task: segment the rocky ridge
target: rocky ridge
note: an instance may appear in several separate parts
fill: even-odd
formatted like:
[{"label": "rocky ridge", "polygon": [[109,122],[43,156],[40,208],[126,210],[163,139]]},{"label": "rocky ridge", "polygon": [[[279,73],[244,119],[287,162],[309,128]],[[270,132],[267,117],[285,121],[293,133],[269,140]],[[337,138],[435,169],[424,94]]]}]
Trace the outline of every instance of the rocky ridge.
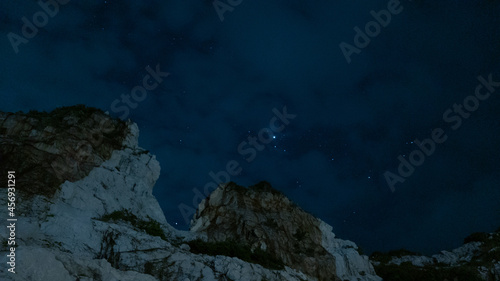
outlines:
[{"label": "rocky ridge", "polygon": [[473,281],[477,280],[492,281],[500,281],[500,228],[497,232],[491,233],[474,233],[464,239],[464,245],[450,251],[442,251],[438,254],[430,256],[424,256],[404,250],[392,251],[387,254],[377,253],[373,253],[371,257],[377,271],[386,281],[405,280],[427,280],[431,281],[436,280],[464,280]]},{"label": "rocky ridge", "polygon": [[50,113],[32,111],[26,114],[19,112],[15,114],[0,112],[0,171],[15,170],[24,176],[18,179],[19,187],[25,198],[35,194],[41,195],[52,196],[57,188],[66,180],[75,181],[83,178],[94,168],[110,157],[113,150],[122,149],[122,143],[128,132],[125,122],[111,118],[98,109],[88,108],[82,105],[59,108]]},{"label": "rocky ridge", "polygon": [[269,252],[272,257],[281,260],[290,267],[322,280],[379,280],[367,256],[363,256],[358,253],[356,244],[352,242],[335,238],[331,226],[307,213],[266,182],[262,182],[254,186],[247,188],[231,183],[219,187],[201,202],[191,224],[191,231],[204,235],[209,242],[218,242],[230,240],[237,240],[250,246],[252,250],[258,249]]},{"label": "rocky ridge", "polygon": [[[192,232],[179,231],[168,224],[152,191],[160,172],[160,165],[153,155],[138,146],[138,128],[136,124],[112,119],[101,111],[81,106],[57,109],[51,113],[0,113],[0,167],[2,171],[16,170],[16,190],[18,194],[16,204],[16,274],[0,271],[0,280],[40,281],[93,280],[120,281],[133,280],[179,280],[184,281],[207,280],[324,280],[322,273],[315,277],[315,271],[309,271],[314,265],[297,266],[296,257],[284,252],[280,256],[285,259],[285,264],[281,270],[270,269],[229,256],[213,256],[200,253],[192,253],[189,244],[197,239],[208,239],[208,235],[195,225]],[[305,247],[299,243],[299,250],[312,250],[315,257],[334,256],[324,261],[330,267],[334,280],[378,280],[367,258],[358,254],[354,243],[337,239],[327,224],[293,210],[288,216],[299,215],[291,220],[303,227],[314,226],[303,238]],[[264,240],[269,249],[282,250],[287,242],[281,241],[277,244]],[[8,249],[4,242],[0,263],[6,266]],[[296,232],[288,233],[280,231],[284,236],[299,239],[302,235]],[[5,229],[0,234],[1,241],[6,241],[9,235]],[[7,197],[0,196],[0,205],[7,206]],[[263,243],[255,240],[256,245],[262,249]],[[6,188],[0,188],[0,192],[6,193]],[[283,225],[276,216],[276,223]],[[287,230],[295,230],[290,224]],[[280,197],[281,202],[288,200]]]}]

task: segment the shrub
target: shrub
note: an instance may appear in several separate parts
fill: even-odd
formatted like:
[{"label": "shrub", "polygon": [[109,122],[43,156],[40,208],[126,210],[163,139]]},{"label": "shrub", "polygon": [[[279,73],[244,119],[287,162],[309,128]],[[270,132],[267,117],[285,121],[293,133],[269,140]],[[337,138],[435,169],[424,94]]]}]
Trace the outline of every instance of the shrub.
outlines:
[{"label": "shrub", "polygon": [[160,223],[150,218],[149,219],[148,221],[140,220],[138,220],[137,225],[138,228],[143,230],[148,234],[153,236],[157,236],[163,239],[163,240],[167,240],[167,239],[164,232],[161,227]]},{"label": "shrub", "polygon": [[284,269],[284,264],[280,259],[273,257],[270,253],[259,248],[257,248],[252,252],[251,256],[251,260],[248,261],[251,262],[257,263],[267,268],[280,270]]},{"label": "shrub", "polygon": [[265,226],[272,228],[278,228],[278,225],[276,221],[268,217],[264,223],[262,224]]},{"label": "shrub", "polygon": [[358,245],[357,251],[359,255],[362,255],[360,256],[364,255],[364,251],[362,247]]},{"label": "shrub", "polygon": [[133,225],[135,225],[138,219],[135,215],[129,212],[129,210],[118,210],[120,211],[115,211],[109,214],[104,215],[99,219],[102,221],[108,222],[109,221],[116,221],[120,220],[129,222]]},{"label": "shrub", "polygon": [[370,256],[370,260],[377,261],[382,263],[386,263],[390,261],[393,258],[386,253],[381,252],[377,251],[374,251]]},{"label": "shrub", "polygon": [[232,181],[228,183],[227,184],[227,188],[232,189],[243,194],[247,191],[247,188],[244,187],[239,185]]},{"label": "shrub", "polygon": [[106,222],[111,221],[120,221],[118,220],[129,222],[134,226],[144,231],[148,234],[153,236],[157,236],[163,239],[163,240],[167,240],[164,232],[161,227],[160,223],[148,217],[148,221],[140,219],[128,210],[119,210],[103,216],[99,219]]},{"label": "shrub", "polygon": [[153,263],[151,262],[146,262],[144,266],[144,273],[147,274],[152,275],[154,267]]},{"label": "shrub", "polygon": [[392,250],[388,252],[388,256],[389,255],[393,257],[400,257],[404,256],[421,255],[420,253],[411,251],[406,249],[400,249],[396,250]]},{"label": "shrub", "polygon": [[307,232],[301,229],[297,229],[297,230],[293,235],[293,237],[299,241],[305,240],[304,239],[308,234]]},{"label": "shrub", "polygon": [[487,233],[481,232],[477,232],[471,234],[464,239],[464,244],[466,244],[472,242],[487,242],[489,239],[489,234]]},{"label": "shrub", "polygon": [[378,276],[382,277],[384,281],[419,281],[423,280],[428,281],[433,281],[454,280],[457,278],[458,280],[477,281],[482,280],[478,274],[477,270],[471,266],[443,267],[435,267],[431,266],[419,267],[413,265],[409,262],[405,262],[398,266],[393,264],[387,265],[382,264],[378,266],[375,266],[375,270]]},{"label": "shrub", "polygon": [[477,255],[472,258],[471,264],[478,266],[484,266],[489,267],[493,265],[493,261],[500,261],[500,234],[496,233],[487,239],[485,239],[483,244],[481,245],[480,250]]},{"label": "shrub", "polygon": [[283,193],[278,190],[273,188],[269,182],[265,181],[261,181],[255,185],[249,187],[249,189],[259,192],[269,192],[275,195],[283,195]]},{"label": "shrub", "polygon": [[[16,172],[24,176],[19,179],[19,191],[24,198],[31,198],[36,195],[41,195],[50,198],[58,191],[61,184],[67,180],[74,182],[86,176],[95,165],[99,165],[99,159],[108,160],[113,150],[122,148],[122,142],[128,131],[126,123],[118,119],[114,119],[104,114],[102,110],[81,105],[68,107],[59,107],[50,112],[40,112],[32,110],[26,113],[19,112],[15,114],[28,118],[26,122],[31,125],[19,131],[7,133],[6,129],[0,129],[2,136],[6,140],[0,149],[0,154],[4,158],[0,162],[0,170],[8,170],[16,166]],[[62,149],[56,154],[41,150],[37,150],[33,144],[43,142]],[[74,173],[59,169],[59,167],[68,165],[79,164],[78,173]],[[99,157],[85,159],[86,153],[81,153],[88,144],[92,148],[91,152]],[[42,134],[32,134],[33,131],[43,132],[47,127],[51,127],[54,131],[52,135],[46,137]],[[94,114],[106,121],[101,129]],[[73,146],[81,140],[84,145],[79,147]],[[73,117],[74,124],[68,121],[67,117]],[[96,145],[96,140],[99,140],[99,145]],[[96,135],[102,134],[102,138]],[[69,146],[65,145],[66,141]]]},{"label": "shrub", "polygon": [[200,239],[199,239],[188,242],[191,252],[197,254],[204,254],[213,256],[220,255],[239,258],[240,259],[247,262],[259,264],[269,269],[275,269],[280,270],[284,269],[284,263],[279,259],[274,257],[267,251],[257,249],[252,252],[249,246],[237,242],[233,240],[230,240],[222,242],[206,242]]},{"label": "shrub", "polygon": [[420,253],[410,251],[406,249],[400,249],[396,250],[392,250],[386,253],[381,252],[377,251],[372,253],[370,257],[370,259],[384,263],[386,263],[393,259],[395,257],[399,257],[411,255],[420,255]]},{"label": "shrub", "polygon": [[44,111],[40,112],[39,111],[31,110],[25,115],[39,120],[39,122],[36,127],[37,130],[42,130],[46,127],[49,126],[53,127],[57,129],[65,129],[69,126],[62,120],[68,116],[75,116],[76,118],[83,119],[90,117],[92,114],[96,113],[105,114],[102,110],[95,108],[84,106],[86,105],[79,104],[79,105],[63,107],[59,107],[55,109],[49,113]]}]

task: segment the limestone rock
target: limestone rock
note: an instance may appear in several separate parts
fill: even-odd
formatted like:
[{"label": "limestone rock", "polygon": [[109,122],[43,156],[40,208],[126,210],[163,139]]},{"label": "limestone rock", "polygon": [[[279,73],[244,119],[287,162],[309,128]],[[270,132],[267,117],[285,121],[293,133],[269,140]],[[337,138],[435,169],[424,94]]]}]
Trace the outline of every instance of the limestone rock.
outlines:
[{"label": "limestone rock", "polygon": [[357,251],[357,247],[353,242],[337,239],[331,231],[332,227],[302,210],[282,194],[274,189],[265,181],[249,188],[245,188],[232,183],[220,186],[211,193],[209,197],[202,201],[191,223],[191,231],[202,234],[210,242],[220,242],[230,240],[235,240],[243,244],[248,245],[254,250],[259,249],[267,251],[270,255],[283,261],[288,266],[304,273],[318,280],[381,280],[375,273],[373,268],[366,256],[360,256]]},{"label": "limestone rock", "polygon": [[439,254],[434,255],[431,257],[411,255],[405,256],[400,257],[392,259],[389,263],[399,265],[404,262],[410,262],[416,266],[421,266],[436,264],[444,264],[450,266],[455,266],[465,262],[470,262],[474,256],[478,253],[482,244],[481,242],[472,242],[464,245],[451,251],[443,251]]},{"label": "limestone rock", "polygon": [[[381,256],[372,258],[379,260],[374,263],[378,270],[385,271],[383,267],[388,266],[394,270],[394,264],[399,266],[404,263],[409,263],[415,267],[411,270],[431,272],[433,276],[437,273],[449,276],[452,271],[455,277],[448,277],[458,279],[458,280],[476,278],[487,281],[496,281],[500,280],[500,254],[500,232],[492,233],[482,233],[482,235],[475,237],[483,237],[467,243],[462,246],[450,251],[442,251],[438,254],[430,256],[406,255],[399,250],[399,257]],[[407,272],[412,267],[406,264],[403,269]],[[465,277],[456,275],[463,274],[468,275]],[[473,275],[477,277],[470,277]]]},{"label": "limestone rock", "polygon": [[[294,268],[286,266],[281,270],[271,270],[259,265],[228,256],[213,256],[190,253],[189,240],[201,237],[196,233],[180,231],[169,225],[152,191],[160,172],[160,165],[154,156],[138,146],[138,129],[136,124],[114,120],[100,111],[79,106],[57,110],[51,113],[0,113],[0,170],[16,170],[18,194],[16,205],[16,275],[0,270],[0,280],[40,281],[77,280],[84,281],[97,280],[145,280],[212,280],[289,281],[318,280]],[[302,225],[315,225],[308,236],[301,237],[305,242],[299,249],[305,250],[311,247],[319,255],[328,256],[329,252],[322,245],[323,233],[319,227],[320,222],[309,216],[299,215],[303,220]],[[309,257],[306,270],[324,264],[332,265],[331,269],[335,270],[335,260],[317,261]],[[277,196],[268,194],[264,200],[271,208]],[[9,235],[5,227],[0,233],[0,240],[5,241]],[[289,235],[293,245],[300,233],[292,231]],[[0,205],[7,206],[6,196],[0,196]],[[288,199],[279,197],[284,207],[290,205]],[[6,266],[7,255],[1,255],[0,263]],[[286,214],[276,214],[276,219],[288,218]],[[257,237],[265,237],[266,232],[256,232]],[[67,166],[63,169],[54,163],[62,163]],[[355,255],[342,254],[347,260]],[[101,141],[99,145],[92,143],[95,138]],[[1,193],[6,194],[5,188],[0,188]],[[4,244],[2,251],[8,250]]]},{"label": "limestone rock", "polygon": [[119,120],[112,119],[99,110],[82,106],[75,106],[64,108],[59,108],[50,113],[41,112],[17,113],[6,113],[0,112],[0,171],[14,170],[23,176],[18,178],[18,191],[24,194],[23,198],[34,195],[41,195],[52,196],[61,183],[67,180],[74,181],[84,178],[93,168],[98,166],[105,160],[109,158],[113,150],[121,149],[123,138],[128,132],[126,123]]}]

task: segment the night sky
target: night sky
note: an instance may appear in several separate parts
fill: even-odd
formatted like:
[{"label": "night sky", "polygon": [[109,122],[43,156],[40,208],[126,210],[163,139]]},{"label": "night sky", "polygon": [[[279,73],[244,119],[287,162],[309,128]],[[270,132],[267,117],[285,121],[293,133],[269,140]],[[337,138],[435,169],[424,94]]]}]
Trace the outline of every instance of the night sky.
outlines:
[{"label": "night sky", "polygon": [[163,170],[154,191],[170,224],[182,229],[189,228],[184,218],[212,182],[211,171],[223,180],[228,167],[241,173],[228,178],[241,185],[248,186],[265,180],[284,193],[305,210],[329,223],[338,237],[354,241],[367,252],[405,248],[427,254],[461,246],[464,237],[473,232],[492,232],[500,226],[500,96],[500,46],[500,1],[480,1],[382,0],[339,1],[333,0],[244,0],[98,1],[60,1],[59,7],[34,1],[21,0],[0,2],[0,111],[52,110],[56,107],[83,104],[107,111],[113,116],[136,121],[141,131],[139,144],[157,156]]}]

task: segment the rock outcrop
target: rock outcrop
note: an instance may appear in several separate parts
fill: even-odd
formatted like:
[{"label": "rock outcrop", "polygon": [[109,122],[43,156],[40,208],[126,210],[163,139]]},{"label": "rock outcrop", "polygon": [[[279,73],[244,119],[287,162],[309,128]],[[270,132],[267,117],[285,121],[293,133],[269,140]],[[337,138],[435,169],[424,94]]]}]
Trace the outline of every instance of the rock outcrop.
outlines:
[{"label": "rock outcrop", "polygon": [[[427,280],[431,281],[454,280],[471,280],[500,281],[500,228],[498,232],[492,233],[475,233],[466,238],[463,246],[450,251],[442,251],[438,254],[427,256],[420,255],[404,250],[393,251],[386,254],[380,253],[374,253],[372,257],[375,267],[382,277],[387,281],[400,280],[406,276],[406,280]],[[410,276],[415,277],[421,279],[408,279]]]},{"label": "rock outcrop", "polygon": [[380,280],[375,274],[367,256],[361,256],[357,251],[357,247],[353,242],[336,239],[331,226],[304,211],[264,181],[249,188],[242,187],[232,183],[220,186],[207,198],[200,203],[198,210],[191,223],[191,231],[204,235],[208,242],[217,242],[235,240],[250,246],[252,250],[259,249],[267,252],[274,258],[281,260],[286,265],[321,280]]},{"label": "rock outcrop", "polygon": [[389,263],[399,265],[405,262],[409,262],[416,266],[422,267],[428,265],[440,264],[444,264],[450,266],[455,266],[459,265],[463,263],[468,263],[480,252],[481,242],[471,242],[451,251],[441,251],[441,253],[433,255],[431,257],[415,255],[409,255],[398,257],[393,258]]},{"label": "rock outcrop", "polygon": [[[245,221],[236,214],[243,214],[250,217],[249,221],[264,224],[254,227],[262,232],[250,232],[247,225],[234,225],[231,234],[237,234],[238,229],[250,236],[244,238],[256,248],[271,250],[286,263],[279,271],[229,256],[213,256],[201,253],[193,253],[188,244],[199,239],[223,240],[230,237],[221,234],[224,227],[218,230],[203,222],[203,216],[194,220],[202,222],[191,232],[179,231],[169,225],[152,191],[160,172],[160,165],[153,155],[138,146],[138,128],[136,124],[112,119],[101,111],[80,106],[58,109],[51,113],[0,113],[0,169],[2,174],[9,170],[16,170],[15,242],[15,274],[5,271],[11,246],[2,245],[0,280],[40,281],[139,280],[143,281],[154,280],[248,280],[252,281],[273,280],[293,281],[308,280],[378,280],[367,258],[358,254],[354,243],[336,239],[328,225],[303,212],[282,195],[264,192],[239,198],[240,202],[254,202],[238,206],[251,208],[247,210],[239,209],[231,212],[236,217],[221,215],[219,220],[237,223]],[[267,228],[261,213],[251,206],[264,206],[277,203],[287,212],[273,212],[268,224],[281,226],[285,229]],[[207,205],[215,199],[224,202],[220,188],[207,199]],[[10,235],[5,227],[0,233],[0,239],[5,242]],[[7,196],[0,196],[0,206],[7,206]],[[208,222],[217,226],[217,217],[210,216]],[[198,214],[210,211],[210,207],[204,207]],[[284,236],[272,242],[273,234]],[[6,188],[0,188],[0,193],[7,194]],[[279,210],[274,206],[268,206],[269,210]],[[209,230],[209,235],[200,231]]]},{"label": "rock outcrop", "polygon": [[121,149],[123,141],[128,132],[125,122],[111,118],[99,110],[80,105],[71,107],[59,108],[50,113],[41,112],[19,113],[0,113],[0,171],[14,170],[23,176],[18,179],[19,191],[28,197],[34,194],[52,196],[57,188],[66,180],[75,181],[84,178],[94,168],[110,157],[113,150]]}]

